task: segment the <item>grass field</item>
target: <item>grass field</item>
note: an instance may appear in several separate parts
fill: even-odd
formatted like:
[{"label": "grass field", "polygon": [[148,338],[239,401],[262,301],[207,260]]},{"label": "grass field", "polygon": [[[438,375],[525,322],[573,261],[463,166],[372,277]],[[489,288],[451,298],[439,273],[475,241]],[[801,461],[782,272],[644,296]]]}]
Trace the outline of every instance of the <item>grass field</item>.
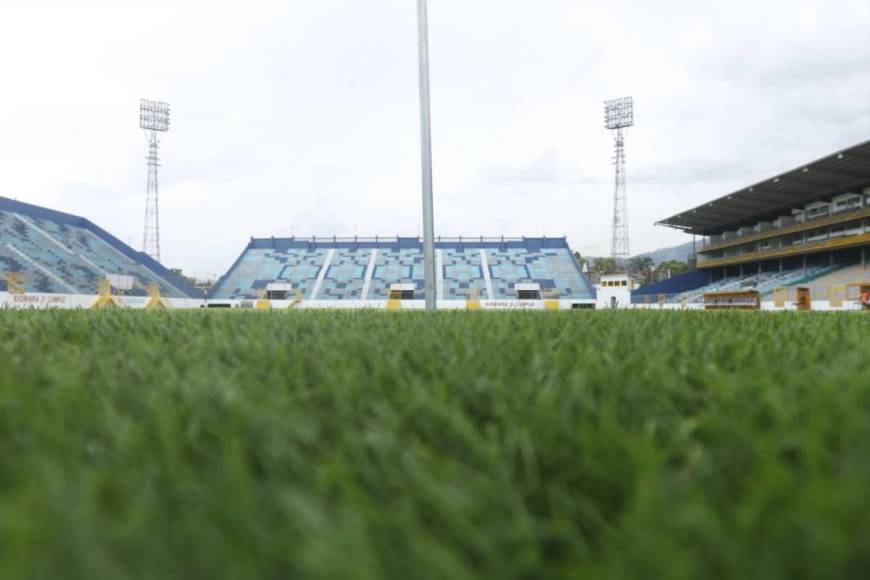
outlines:
[{"label": "grass field", "polygon": [[392,314],[323,312],[0,312],[0,578],[210,578],[858,578],[870,571],[870,317],[858,314],[621,312]]}]

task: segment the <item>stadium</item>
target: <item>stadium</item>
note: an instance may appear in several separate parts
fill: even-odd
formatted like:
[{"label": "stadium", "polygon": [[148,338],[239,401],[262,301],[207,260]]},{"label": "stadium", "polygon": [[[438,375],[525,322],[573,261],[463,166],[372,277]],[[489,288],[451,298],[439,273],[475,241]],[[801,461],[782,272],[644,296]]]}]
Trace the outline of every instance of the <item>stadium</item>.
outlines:
[{"label": "stadium", "polygon": [[713,293],[758,292],[766,309],[796,308],[799,288],[815,309],[861,308],[861,296],[870,285],[870,141],[866,141],[663,220],[659,224],[686,232],[700,239],[696,271],[636,290],[632,296],[632,304],[648,304],[694,306],[703,304],[704,296]]},{"label": "stadium", "polygon": [[[430,91],[427,0],[403,1],[252,0],[245,3],[70,0],[56,4],[8,2],[0,19],[0,50],[9,55],[0,101],[0,579],[624,580],[629,578],[770,580],[864,578],[870,568],[870,40],[870,5],[849,0],[814,3],[432,1],[434,92]],[[175,103],[171,137],[169,102],[140,99],[137,133],[133,103],[151,91]],[[634,96],[604,100],[617,90],[631,92],[645,108],[635,130]]]},{"label": "stadium", "polygon": [[39,306],[80,308],[93,306],[102,284],[125,294],[124,305],[135,307],[146,307],[149,288],[157,289],[177,306],[192,305],[191,298],[197,295],[196,290],[145,253],[136,251],[86,219],[0,197],[0,267],[3,271],[0,289],[3,293],[2,304],[13,306]]},{"label": "stadium", "polygon": [[[818,310],[863,310],[867,305],[866,293],[870,283],[870,143],[866,141],[660,221],[660,225],[682,230],[697,240],[696,270],[632,290],[628,276],[612,275],[595,286],[576,259],[565,238],[462,237],[436,240],[436,295],[439,309],[477,309],[704,308],[716,301],[737,306],[748,301],[768,310],[788,310],[806,306]],[[253,238],[235,262],[205,295],[143,252],[137,252],[86,219],[0,197],[0,304],[12,306],[85,308],[105,304],[100,285],[118,307],[143,308],[157,301],[167,308],[342,308],[421,309],[425,302],[423,239],[374,237]]]},{"label": "stadium", "polygon": [[[110,283],[118,305],[135,308],[148,306],[149,288],[158,289],[166,304],[177,308],[222,307],[254,307],[258,301],[266,301],[269,307],[321,307],[420,308],[425,297],[422,268],[423,256],[422,240],[415,238],[368,238],[254,239],[203,301],[202,293],[145,254],[127,246],[86,219],[0,197],[0,226],[2,234],[0,261],[5,274],[1,287],[5,303],[14,306],[89,307],[98,303],[100,283]],[[437,293],[445,308],[586,308],[595,306],[595,290],[574,258],[564,238],[479,238],[438,239],[436,253],[438,266]]]}]

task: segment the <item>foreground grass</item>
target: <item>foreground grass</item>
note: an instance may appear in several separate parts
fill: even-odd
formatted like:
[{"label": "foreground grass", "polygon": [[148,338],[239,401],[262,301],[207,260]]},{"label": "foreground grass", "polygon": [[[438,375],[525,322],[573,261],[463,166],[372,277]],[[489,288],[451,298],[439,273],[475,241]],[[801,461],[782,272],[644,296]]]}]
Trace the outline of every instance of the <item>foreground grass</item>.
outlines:
[{"label": "foreground grass", "polygon": [[870,568],[870,318],[863,315],[630,312],[400,314],[319,312],[271,313],[206,312],[168,313],[0,312],[0,578],[603,578],[858,578]]}]

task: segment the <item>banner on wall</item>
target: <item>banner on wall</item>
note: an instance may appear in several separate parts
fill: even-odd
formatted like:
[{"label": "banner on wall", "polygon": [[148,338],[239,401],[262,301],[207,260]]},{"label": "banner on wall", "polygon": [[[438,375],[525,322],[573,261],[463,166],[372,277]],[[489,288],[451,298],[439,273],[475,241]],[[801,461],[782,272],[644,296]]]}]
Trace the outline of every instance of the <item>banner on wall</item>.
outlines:
[{"label": "banner on wall", "polygon": [[107,278],[111,284],[112,288],[124,291],[129,291],[133,289],[134,279],[132,276],[126,275],[108,274]]}]

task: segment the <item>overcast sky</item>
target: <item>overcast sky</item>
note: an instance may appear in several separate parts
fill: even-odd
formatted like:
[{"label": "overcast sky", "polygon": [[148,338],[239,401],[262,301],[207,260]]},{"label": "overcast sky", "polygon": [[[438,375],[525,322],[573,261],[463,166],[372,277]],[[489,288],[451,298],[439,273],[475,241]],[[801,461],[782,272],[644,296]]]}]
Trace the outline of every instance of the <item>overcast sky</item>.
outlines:
[{"label": "overcast sky", "polygon": [[[161,225],[164,263],[197,273],[223,274],[252,236],[327,235],[419,235],[421,219],[415,0],[80,1],[0,0],[0,194],[84,216],[141,250],[145,200],[145,139],[137,124],[140,96],[172,102],[172,128],[162,142]],[[573,248],[590,255],[608,254],[612,205],[612,139],[603,128],[602,100],[628,95],[635,97],[636,124],[626,139],[632,252],[637,253],[686,241],[686,236],[653,224],[687,208],[870,137],[870,0],[705,1],[430,0],[436,234],[443,235],[567,235]]]}]

